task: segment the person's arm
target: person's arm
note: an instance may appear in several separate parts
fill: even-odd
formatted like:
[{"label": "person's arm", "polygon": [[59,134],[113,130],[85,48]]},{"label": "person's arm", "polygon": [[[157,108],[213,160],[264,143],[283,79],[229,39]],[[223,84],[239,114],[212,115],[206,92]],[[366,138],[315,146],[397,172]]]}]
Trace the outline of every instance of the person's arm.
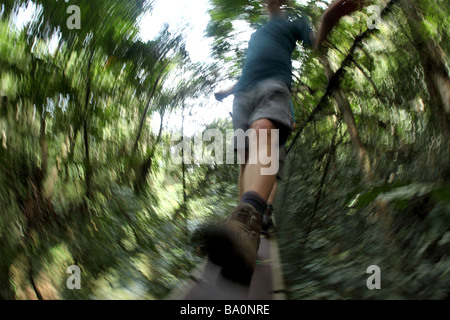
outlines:
[{"label": "person's arm", "polygon": [[236,84],[235,84],[230,87],[226,89],[216,92],[215,95],[216,100],[221,101],[230,95],[233,94],[236,86]]},{"label": "person's arm", "polygon": [[336,25],[343,16],[348,15],[356,11],[357,9],[362,8],[366,0],[337,0],[331,4],[329,8],[325,11],[321,18],[320,27],[315,38],[314,50],[318,50],[323,42],[331,31]]}]

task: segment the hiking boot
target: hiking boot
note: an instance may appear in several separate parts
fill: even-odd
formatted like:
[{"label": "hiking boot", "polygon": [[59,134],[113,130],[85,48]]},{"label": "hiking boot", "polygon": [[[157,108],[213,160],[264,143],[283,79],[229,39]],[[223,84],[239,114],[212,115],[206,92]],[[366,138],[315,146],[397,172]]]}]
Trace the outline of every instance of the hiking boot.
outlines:
[{"label": "hiking boot", "polygon": [[263,217],[261,231],[262,234],[267,234],[269,233],[269,229],[272,227],[273,223],[272,219],[266,212]]},{"label": "hiking boot", "polygon": [[268,203],[267,208],[264,214],[262,222],[261,233],[267,236],[269,235],[269,231],[271,230],[275,230],[275,226],[273,222],[272,216],[273,212],[273,207],[270,203],[269,205]]},{"label": "hiking boot", "polygon": [[223,223],[210,226],[207,229],[205,240],[205,249],[208,254],[211,261],[216,264],[222,267],[222,275],[227,279],[244,284],[249,284],[256,264],[256,258],[259,247],[262,218],[261,214],[252,206],[248,204],[242,204],[235,208],[229,217]]}]

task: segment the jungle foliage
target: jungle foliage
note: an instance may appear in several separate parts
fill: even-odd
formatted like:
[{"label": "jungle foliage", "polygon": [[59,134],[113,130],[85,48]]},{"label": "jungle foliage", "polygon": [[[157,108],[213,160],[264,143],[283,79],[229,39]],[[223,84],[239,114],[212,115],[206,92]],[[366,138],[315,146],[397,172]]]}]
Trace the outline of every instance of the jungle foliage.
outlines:
[{"label": "jungle foliage", "polygon": [[[172,163],[170,155],[173,142],[167,131],[166,115],[175,110],[181,110],[188,100],[211,95],[212,67],[191,62],[182,35],[170,33],[166,27],[153,41],[144,42],[138,37],[140,16],[152,8],[149,1],[83,1],[59,2],[53,1],[7,1],[2,4],[0,24],[0,89],[1,97],[0,204],[3,213],[0,218],[0,298],[13,299],[162,298],[200,261],[189,242],[189,226],[196,217],[211,214],[212,199],[224,197],[219,173],[210,176],[211,166],[187,166],[183,168]],[[82,290],[69,290],[66,285],[69,275],[66,271],[70,265],[79,265],[82,275]],[[67,21],[72,15],[68,5],[79,6],[81,15],[81,29],[69,28]],[[21,21],[25,12],[31,12],[32,16]],[[188,80],[176,74],[190,74]],[[199,196],[204,193],[210,195],[207,200]],[[154,114],[160,114],[160,120],[154,120]]]},{"label": "jungle foliage", "polygon": [[[0,204],[0,298],[7,299],[164,299],[203,259],[191,239],[197,225],[205,219],[226,215],[236,205],[238,166],[219,164],[175,164],[171,156],[174,144],[166,119],[171,112],[189,112],[189,103],[210,96],[222,80],[237,79],[245,55],[246,41],[239,36],[262,25],[268,17],[260,0],[211,0],[210,22],[205,34],[215,40],[212,49],[215,65],[192,63],[182,35],[163,30],[153,41],[144,42],[138,37],[141,14],[152,9],[152,1],[136,0],[89,1],[3,0],[0,12]],[[277,233],[289,299],[448,299],[450,280],[450,154],[449,6],[442,0],[408,1],[404,0],[374,1],[382,15],[375,29],[367,25],[373,14],[363,10],[343,19],[331,34],[324,49],[316,53],[299,45],[294,55],[294,82],[292,87],[297,126],[288,143],[289,150],[275,204]],[[296,1],[289,10],[292,20],[302,15],[315,28],[329,1]],[[82,290],[69,290],[66,284],[70,264],[82,268]],[[368,290],[366,283],[369,265],[380,266],[382,290]],[[73,30],[67,26],[69,4],[81,7],[82,28]],[[212,122],[207,128],[230,129],[229,119]],[[18,18],[27,7],[33,16],[21,25]]]},{"label": "jungle foliage", "polygon": [[[450,273],[450,253],[449,116],[449,8],[443,1],[392,1],[370,1],[379,8],[379,17],[366,9],[343,18],[328,38],[323,49],[319,53],[299,46],[294,55],[294,78],[292,99],[297,121],[296,128],[288,144],[289,152],[276,198],[275,215],[278,226],[278,237],[288,297],[292,299],[446,299],[449,295]],[[215,38],[214,53],[221,59],[233,63],[231,77],[238,76],[246,45],[236,41],[240,31],[232,26],[246,24],[250,29],[264,24],[265,10],[260,1],[215,1],[208,33]],[[328,1],[291,1],[288,12],[290,19],[308,19],[315,30]],[[370,265],[379,265],[381,272],[381,290],[369,290],[365,282],[371,274],[366,272]],[[238,53],[230,57],[229,51]]]}]

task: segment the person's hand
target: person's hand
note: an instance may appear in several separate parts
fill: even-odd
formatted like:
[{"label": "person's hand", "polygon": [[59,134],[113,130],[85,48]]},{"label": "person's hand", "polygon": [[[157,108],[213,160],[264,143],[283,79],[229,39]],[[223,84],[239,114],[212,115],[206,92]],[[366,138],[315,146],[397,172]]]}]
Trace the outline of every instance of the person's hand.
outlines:
[{"label": "person's hand", "polygon": [[322,44],[328,35],[342,17],[349,15],[359,9],[361,9],[366,5],[372,2],[371,0],[337,0],[331,4],[321,17],[321,21],[319,30],[316,36],[316,40],[314,46],[313,46],[315,50],[320,50]]},{"label": "person's hand", "polygon": [[220,101],[221,103],[227,96],[228,98],[228,93],[224,91],[219,91],[214,94],[216,100]]},{"label": "person's hand", "polygon": [[216,99],[217,100],[221,102],[222,100],[226,98],[230,95],[234,93],[234,90],[236,86],[236,84],[235,84],[230,87],[226,89],[222,90],[219,91],[214,94]]}]

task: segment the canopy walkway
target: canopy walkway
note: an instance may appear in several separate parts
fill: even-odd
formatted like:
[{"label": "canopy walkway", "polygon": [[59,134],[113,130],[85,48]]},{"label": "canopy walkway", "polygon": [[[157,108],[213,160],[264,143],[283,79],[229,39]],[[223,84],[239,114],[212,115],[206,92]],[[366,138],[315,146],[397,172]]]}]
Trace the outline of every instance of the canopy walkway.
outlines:
[{"label": "canopy walkway", "polygon": [[222,277],[220,271],[220,267],[207,260],[192,273],[189,281],[175,291],[169,296],[168,300],[286,300],[285,292],[281,270],[277,240],[275,235],[268,237],[261,235],[261,241],[257,257],[257,264],[249,286],[245,286],[230,281]]}]

